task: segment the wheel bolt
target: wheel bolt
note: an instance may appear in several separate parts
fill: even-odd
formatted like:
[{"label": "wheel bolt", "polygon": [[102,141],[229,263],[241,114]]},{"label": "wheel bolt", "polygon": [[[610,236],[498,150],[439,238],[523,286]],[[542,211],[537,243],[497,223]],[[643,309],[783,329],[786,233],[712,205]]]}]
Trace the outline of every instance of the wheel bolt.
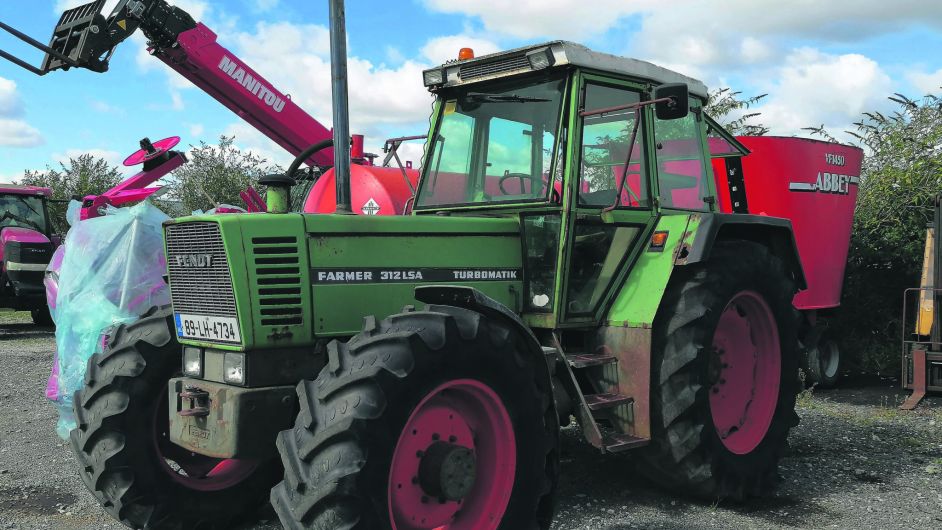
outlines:
[{"label": "wheel bolt", "polygon": [[440,435],[438,433],[434,433],[432,436],[432,440],[436,441],[440,439]]},{"label": "wheel bolt", "polygon": [[449,441],[450,443],[454,443],[457,441],[457,437],[453,435],[449,436]]},{"label": "wheel bolt", "polygon": [[422,458],[424,455],[424,451],[420,450],[419,449],[416,453],[416,455],[418,458]]}]

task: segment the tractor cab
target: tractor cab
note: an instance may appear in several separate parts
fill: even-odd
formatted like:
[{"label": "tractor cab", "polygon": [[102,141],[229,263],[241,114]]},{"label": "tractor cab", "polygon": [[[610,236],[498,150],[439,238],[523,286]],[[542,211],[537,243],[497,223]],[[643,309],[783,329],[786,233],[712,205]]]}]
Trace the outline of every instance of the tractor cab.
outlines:
[{"label": "tractor cab", "polygon": [[531,324],[551,327],[558,323],[598,322],[604,304],[613,297],[615,281],[646,246],[658,217],[673,210],[707,212],[715,210],[715,191],[703,109],[708,93],[701,82],[645,62],[599,53],[573,43],[559,41],[446,64],[424,72],[425,86],[438,97],[415,203],[414,214],[485,215],[519,216],[524,236],[527,275],[524,311]]},{"label": "tractor cab", "polygon": [[51,190],[46,188],[8,184],[0,184],[0,259],[2,263],[2,273],[0,277],[0,307],[17,310],[30,310],[36,323],[47,325],[51,323],[45,301],[43,280],[44,272],[54,250],[54,239],[48,211]]}]

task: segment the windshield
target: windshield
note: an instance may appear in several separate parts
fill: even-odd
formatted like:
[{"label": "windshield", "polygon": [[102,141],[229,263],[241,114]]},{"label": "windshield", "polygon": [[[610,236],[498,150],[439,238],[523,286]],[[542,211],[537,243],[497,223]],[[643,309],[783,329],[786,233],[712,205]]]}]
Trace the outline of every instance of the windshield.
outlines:
[{"label": "windshield", "polygon": [[558,187],[557,179],[550,177],[556,136],[566,78],[560,77],[551,80],[519,81],[474,88],[448,94],[443,98],[442,115],[437,133],[431,140],[425,175],[415,203],[418,208],[444,206],[545,200],[551,190]]},{"label": "windshield", "polygon": [[43,233],[47,233],[43,202],[41,197],[12,194],[0,194],[0,228],[9,227],[21,227],[33,229]]}]

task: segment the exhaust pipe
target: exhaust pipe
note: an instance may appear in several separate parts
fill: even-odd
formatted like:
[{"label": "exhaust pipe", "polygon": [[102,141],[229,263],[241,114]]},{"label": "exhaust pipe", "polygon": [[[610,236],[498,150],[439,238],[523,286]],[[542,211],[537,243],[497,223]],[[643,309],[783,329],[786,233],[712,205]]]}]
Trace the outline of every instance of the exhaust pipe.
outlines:
[{"label": "exhaust pipe", "polygon": [[347,63],[344,0],[329,0],[330,36],[331,69],[332,73],[333,136],[334,156],[334,171],[336,186],[336,214],[353,214],[350,179],[350,147]]}]

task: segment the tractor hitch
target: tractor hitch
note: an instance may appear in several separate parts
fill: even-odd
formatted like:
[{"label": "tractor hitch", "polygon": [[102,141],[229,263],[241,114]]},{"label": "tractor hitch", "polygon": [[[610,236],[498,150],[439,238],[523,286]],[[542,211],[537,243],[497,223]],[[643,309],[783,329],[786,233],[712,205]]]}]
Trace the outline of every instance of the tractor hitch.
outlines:
[{"label": "tractor hitch", "polygon": [[169,397],[169,437],[171,442],[193,452],[216,458],[258,459],[271,457],[276,454],[275,439],[278,432],[291,427],[298,410],[297,396],[293,385],[257,388],[242,388],[209,381],[186,378],[170,379],[168,387]]}]

